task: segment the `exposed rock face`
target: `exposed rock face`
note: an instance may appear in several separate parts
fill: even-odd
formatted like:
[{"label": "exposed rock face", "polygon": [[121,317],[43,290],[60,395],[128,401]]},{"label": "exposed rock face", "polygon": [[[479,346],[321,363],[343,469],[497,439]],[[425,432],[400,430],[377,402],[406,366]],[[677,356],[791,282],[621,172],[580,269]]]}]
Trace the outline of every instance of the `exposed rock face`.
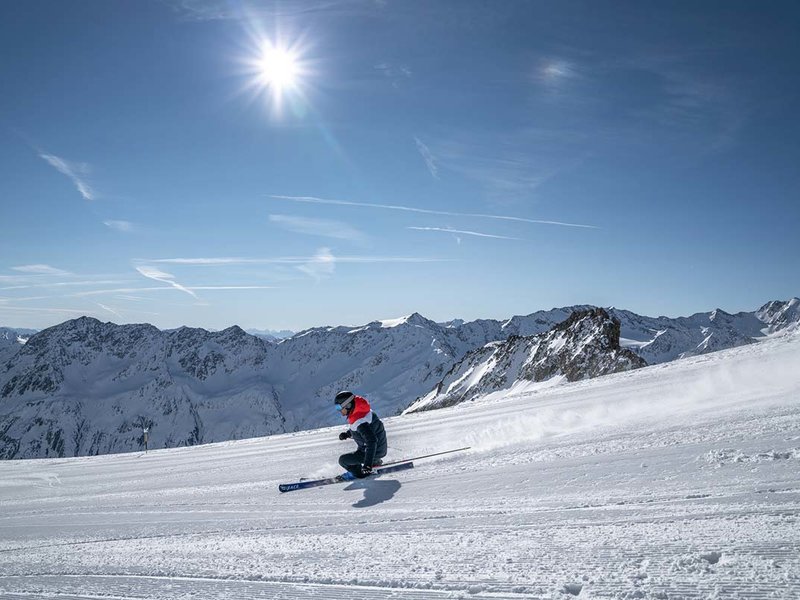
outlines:
[{"label": "exposed rock face", "polygon": [[410,406],[406,413],[449,406],[474,399],[491,393],[510,389],[521,382],[542,382],[558,377],[568,381],[575,381],[646,366],[646,362],[631,351],[620,347],[620,323],[603,309],[596,308],[574,312],[569,318],[546,333],[533,336],[513,336],[503,342],[494,342],[472,352],[452,368],[434,390]]},{"label": "exposed rock face", "polygon": [[795,297],[785,302],[777,301],[771,301],[760,308],[755,314],[759,320],[766,324],[769,332],[772,333],[786,329],[797,330],[800,323],[800,298]]}]

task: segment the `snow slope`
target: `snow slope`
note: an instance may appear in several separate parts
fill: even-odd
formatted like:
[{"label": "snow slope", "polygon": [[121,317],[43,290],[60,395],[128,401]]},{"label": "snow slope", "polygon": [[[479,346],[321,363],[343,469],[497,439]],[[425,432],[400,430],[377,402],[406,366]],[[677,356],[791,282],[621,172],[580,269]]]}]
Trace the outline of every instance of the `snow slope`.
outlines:
[{"label": "snow slope", "polygon": [[83,458],[9,461],[0,462],[0,597],[17,598],[345,598],[349,599],[524,598],[800,598],[800,336],[796,335],[585,381],[386,420],[391,459],[471,444],[470,452],[420,461],[414,469],[380,479],[280,494],[275,489],[279,482],[337,473],[336,456],[353,445],[338,441],[336,428],[152,452]]}]

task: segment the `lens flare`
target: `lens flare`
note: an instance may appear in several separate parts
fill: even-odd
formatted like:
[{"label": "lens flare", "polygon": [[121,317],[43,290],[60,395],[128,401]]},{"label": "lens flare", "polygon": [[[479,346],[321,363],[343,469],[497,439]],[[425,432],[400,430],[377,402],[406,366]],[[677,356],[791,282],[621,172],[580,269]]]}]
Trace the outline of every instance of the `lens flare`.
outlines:
[{"label": "lens flare", "polygon": [[293,110],[305,104],[304,89],[310,72],[309,63],[304,56],[303,46],[299,40],[294,43],[288,43],[279,37],[273,40],[264,37],[250,38],[249,48],[243,61],[245,69],[246,81],[243,91],[248,92],[252,99],[266,100],[275,114],[280,115],[284,104],[288,102]]}]

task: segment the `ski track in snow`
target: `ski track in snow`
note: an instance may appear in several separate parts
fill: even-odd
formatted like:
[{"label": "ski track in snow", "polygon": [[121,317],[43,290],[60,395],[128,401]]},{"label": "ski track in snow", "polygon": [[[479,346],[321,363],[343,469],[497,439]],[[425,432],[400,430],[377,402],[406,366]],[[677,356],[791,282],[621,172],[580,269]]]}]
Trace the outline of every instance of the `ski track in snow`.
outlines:
[{"label": "ski track in snow", "polygon": [[800,339],[799,335],[575,384],[526,391],[440,410],[386,420],[391,460],[471,444],[471,451],[417,462],[415,469],[372,480],[279,494],[277,483],[338,473],[336,457],[353,446],[337,440],[338,428],[172,450],[73,459],[0,462],[0,598],[220,598],[434,599],[438,598],[793,599],[800,598]]}]

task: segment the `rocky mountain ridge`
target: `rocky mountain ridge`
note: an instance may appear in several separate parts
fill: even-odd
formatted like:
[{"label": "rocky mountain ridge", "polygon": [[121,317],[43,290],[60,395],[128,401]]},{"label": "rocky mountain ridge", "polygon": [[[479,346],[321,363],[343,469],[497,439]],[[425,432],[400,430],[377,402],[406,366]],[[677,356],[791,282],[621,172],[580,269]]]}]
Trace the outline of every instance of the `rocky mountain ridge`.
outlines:
[{"label": "rocky mountain ridge", "polygon": [[[0,358],[0,458],[67,456],[138,450],[142,445],[142,427],[150,427],[150,447],[185,445],[270,434],[337,424],[338,418],[330,408],[331,397],[340,389],[351,388],[369,397],[380,415],[395,415],[436,388],[451,370],[471,352],[482,352],[485,345],[513,339],[521,347],[528,343],[517,339],[543,334],[578,311],[595,310],[585,305],[538,312],[506,320],[436,323],[416,313],[403,318],[372,322],[358,327],[321,327],[310,329],[276,343],[248,334],[236,326],[217,332],[189,328],[161,331],[151,325],[117,325],[83,317],[43,330]],[[608,316],[620,322],[620,344],[652,363],[749,343],[767,334],[795,328],[800,320],[797,298],[786,302],[770,302],[754,313],[729,314],[719,310],[679,319],[643,317],[627,311],[608,309]]]},{"label": "rocky mountain ridge", "polygon": [[501,391],[507,391],[525,382],[541,382],[556,379],[572,382],[647,366],[646,361],[632,351],[620,346],[620,322],[602,308],[593,308],[575,311],[564,321],[556,325],[547,332],[531,336],[512,336],[504,341],[490,343],[469,353],[449,371],[431,392],[411,405],[403,414],[450,406]]}]

